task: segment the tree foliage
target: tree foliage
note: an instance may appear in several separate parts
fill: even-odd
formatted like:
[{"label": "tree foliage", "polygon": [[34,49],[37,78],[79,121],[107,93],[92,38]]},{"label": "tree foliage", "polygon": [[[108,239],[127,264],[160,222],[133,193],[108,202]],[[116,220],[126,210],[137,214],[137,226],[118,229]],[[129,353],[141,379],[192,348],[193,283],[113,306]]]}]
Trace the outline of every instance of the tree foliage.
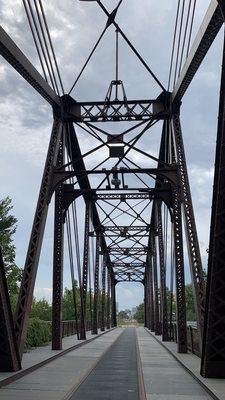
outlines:
[{"label": "tree foliage", "polygon": [[144,323],[144,303],[141,303],[137,308],[137,310],[135,314],[134,315],[134,319],[139,323]]},{"label": "tree foliage", "polygon": [[30,315],[30,318],[38,318],[43,321],[51,321],[52,313],[52,308],[48,301],[46,299],[36,300],[36,298],[33,298],[32,307]]},{"label": "tree foliage", "polygon": [[8,286],[9,293],[12,306],[14,310],[16,305],[19,291],[19,285],[21,281],[22,277],[22,270],[16,265],[15,260],[15,246],[13,242],[13,237],[16,231],[17,225],[17,218],[10,213],[13,207],[12,201],[8,196],[0,201],[0,245],[2,250],[3,260],[5,268]]},{"label": "tree foliage", "polygon": [[121,310],[120,312],[119,310],[117,317],[118,317],[118,321],[124,320],[128,320],[130,316],[130,310]]},{"label": "tree foliage", "polygon": [[193,284],[189,284],[185,286],[185,291],[186,303],[187,321],[195,321],[196,319],[194,303],[194,299],[192,285]]}]

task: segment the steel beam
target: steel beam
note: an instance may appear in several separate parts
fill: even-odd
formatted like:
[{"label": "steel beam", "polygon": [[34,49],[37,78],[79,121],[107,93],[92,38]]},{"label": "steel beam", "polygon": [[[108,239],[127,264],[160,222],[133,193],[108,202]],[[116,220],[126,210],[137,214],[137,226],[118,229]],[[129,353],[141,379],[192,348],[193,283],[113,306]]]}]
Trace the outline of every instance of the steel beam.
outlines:
[{"label": "steel beam", "polygon": [[148,270],[149,278],[149,312],[150,310],[149,317],[149,326],[148,328],[152,331],[154,331],[155,323],[154,301],[154,297],[153,278],[153,264],[152,255],[148,254],[147,268]]},{"label": "steel beam", "polygon": [[112,279],[112,276],[111,279],[111,326],[116,328],[117,324],[116,307],[116,288],[115,279]]},{"label": "steel beam", "polygon": [[10,301],[5,273],[3,260],[1,250],[0,248],[0,372],[14,372],[20,370],[21,368],[20,358],[16,339]]},{"label": "steel beam", "polygon": [[179,166],[181,181],[181,192],[184,214],[185,230],[187,242],[189,260],[192,279],[193,292],[195,309],[197,323],[199,335],[199,344],[201,350],[205,303],[205,284],[202,263],[195,220],[190,187],[187,169],[186,160],[179,114],[179,112],[173,116],[172,123],[173,138],[175,147],[174,152],[176,155],[176,162]]},{"label": "steel beam", "polygon": [[225,176],[224,172],[225,158],[225,35],[224,38],[223,60],[221,82],[219,110],[217,138],[214,179],[212,208],[208,266],[205,316],[202,355],[201,374],[207,378],[225,378],[225,285],[225,194]]},{"label": "steel beam", "polygon": [[[62,308],[63,286],[63,265],[64,243],[64,235],[63,212],[63,184],[59,184],[55,192],[55,202],[54,225],[54,240],[53,263],[53,284],[52,307],[52,350],[62,350]],[[61,167],[64,163],[64,156],[65,142],[63,134],[60,144],[58,158],[57,163],[57,167]]]},{"label": "steel beam", "polygon": [[93,322],[92,333],[94,334],[98,334],[98,312],[99,292],[99,257],[100,243],[99,234],[97,234],[96,239],[96,255],[95,260],[94,279],[94,292],[93,311]]},{"label": "steel beam", "polygon": [[107,329],[110,329],[110,300],[111,280],[109,271],[107,268],[107,289],[106,306],[106,325]]},{"label": "steel beam", "polygon": [[[102,277],[102,287],[101,310],[101,331],[105,331],[105,308],[106,290],[106,271],[107,269],[105,261],[105,254],[103,260]],[[108,274],[110,273],[108,272],[107,272]]]},{"label": "steel beam", "polygon": [[0,53],[6,60],[36,91],[40,93],[42,97],[54,107],[60,107],[61,103],[61,99],[49,85],[31,63],[1,26],[0,27]]},{"label": "steel beam", "polygon": [[190,50],[189,55],[182,69],[179,77],[172,94],[172,102],[180,102],[182,98],[189,86],[196,73],[208,51],[224,22],[221,10],[216,0],[211,0],[209,7],[203,21]]},{"label": "steel beam", "polygon": [[159,298],[158,279],[157,261],[156,244],[156,238],[155,233],[153,230],[151,233],[151,248],[153,267],[153,272],[154,292],[154,330],[156,335],[160,335],[161,333],[159,315]]},{"label": "steel beam", "polygon": [[33,299],[33,292],[39,260],[47,215],[50,196],[50,186],[53,175],[53,170],[56,165],[63,126],[62,122],[57,118],[55,118],[49,145],[40,191],[30,239],[23,275],[15,318],[15,328],[18,345],[21,356],[22,355],[27,333],[29,315]]},{"label": "steel beam", "polygon": [[179,188],[175,187],[173,189],[173,217],[174,239],[174,251],[175,259],[176,281],[176,308],[177,330],[177,348],[179,353],[187,353],[187,339],[186,316],[185,288],[184,264],[183,249],[182,221],[180,193]]},{"label": "steel beam", "polygon": [[116,101],[111,101],[103,102],[99,101],[93,102],[81,102],[83,103],[76,102],[71,99],[71,104],[73,104],[68,110],[68,111],[74,122],[113,122],[136,121],[148,121],[151,119],[165,119],[168,115],[168,110],[165,104],[156,100],[144,100]]},{"label": "steel beam", "polygon": [[166,285],[166,272],[165,263],[164,246],[163,237],[162,216],[161,211],[162,204],[158,202],[157,207],[157,222],[158,242],[159,254],[160,276],[160,283],[161,305],[161,309],[162,331],[162,340],[164,341],[168,341],[168,317],[167,306]]},{"label": "steel beam", "polygon": [[[68,134],[70,146],[68,146],[68,151],[70,158],[72,161],[73,169],[78,172],[77,178],[78,182],[83,194],[83,197],[86,203],[90,201],[90,195],[89,190],[91,190],[91,186],[87,175],[85,171],[85,167],[80,148],[76,133],[74,129],[73,123],[68,123]],[[96,205],[91,197],[92,209],[92,214],[93,224],[95,231],[98,231],[101,224]],[[100,232],[101,247],[102,251],[106,253],[107,247],[106,241],[104,235]],[[106,260],[107,264],[110,269],[112,275],[113,275],[113,271],[111,267],[109,267],[111,263],[109,255],[107,255]],[[78,173],[83,170],[83,173]]]},{"label": "steel beam", "polygon": [[80,331],[80,340],[86,340],[86,310],[87,294],[88,276],[89,254],[89,240],[90,218],[90,206],[91,206],[90,202],[86,202],[85,221],[84,235],[83,250],[83,266],[82,277],[81,298],[81,310]]}]

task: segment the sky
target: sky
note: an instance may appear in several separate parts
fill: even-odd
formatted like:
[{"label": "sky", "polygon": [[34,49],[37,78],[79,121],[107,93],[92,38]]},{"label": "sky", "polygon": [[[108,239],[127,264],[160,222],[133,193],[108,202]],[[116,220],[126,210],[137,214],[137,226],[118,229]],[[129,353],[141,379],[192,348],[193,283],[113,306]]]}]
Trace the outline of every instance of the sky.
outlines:
[{"label": "sky", "polygon": [[[15,244],[17,249],[16,262],[23,268],[49,139],[51,130],[52,118],[51,108],[40,95],[13,70],[4,59],[0,57],[0,124],[1,156],[0,161],[1,199],[9,195],[13,201],[13,211],[18,219],[18,226],[15,238]],[[204,268],[208,267],[206,250],[208,246],[212,192],[214,160],[222,50],[222,32],[220,32],[194,79],[183,100],[181,118],[190,182]],[[70,88],[105,25],[106,18],[95,2],[84,2],[77,0],[66,0],[62,2],[58,0],[43,0],[50,31],[66,93]],[[117,19],[130,39],[162,82],[167,85],[174,22],[177,2],[173,0],[138,0],[124,0],[118,13]],[[72,94],[78,101],[104,99],[111,80],[115,78],[115,31],[111,27],[106,33],[95,55]],[[40,72],[40,67],[21,0],[0,0],[0,20],[3,27]],[[120,40],[120,79],[123,80],[128,98],[154,98],[160,91],[126,45]],[[51,203],[35,289],[35,296],[39,298],[46,297],[50,302],[52,290],[52,249],[53,227],[53,207]],[[143,300],[143,287],[131,283],[118,285],[117,298],[120,309],[135,307]],[[194,37],[209,4],[208,0],[198,0],[193,32]],[[65,264],[64,286],[70,287],[69,267]],[[103,2],[111,10],[118,4],[113,0]],[[89,139],[82,140],[83,149],[90,146]],[[187,279],[189,279],[188,266],[185,264]],[[156,139],[151,150],[154,154]]]}]

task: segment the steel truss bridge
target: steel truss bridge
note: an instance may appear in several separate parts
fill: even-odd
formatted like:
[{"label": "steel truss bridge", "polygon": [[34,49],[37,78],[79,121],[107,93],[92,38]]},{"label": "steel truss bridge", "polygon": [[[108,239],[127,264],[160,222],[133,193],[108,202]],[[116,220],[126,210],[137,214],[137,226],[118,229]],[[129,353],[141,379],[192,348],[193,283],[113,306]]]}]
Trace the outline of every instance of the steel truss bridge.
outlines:
[{"label": "steel truss bridge", "polygon": [[[204,377],[225,378],[225,204],[224,200],[225,182],[224,168],[225,160],[225,57],[222,67],[215,168],[212,208],[207,283],[204,277],[190,189],[180,117],[182,99],[219,31],[224,25],[225,9],[224,0],[212,0],[199,30],[182,63],[179,73],[176,65],[174,86],[171,91],[165,88],[116,22],[120,4],[110,13],[100,0],[96,0],[96,7],[100,6],[108,21],[100,38],[87,61],[91,58],[106,30],[111,27],[116,28],[116,79],[111,82],[105,98],[94,102],[82,101],[71,96],[74,86],[65,94],[43,7],[42,1],[23,1],[24,7],[42,66],[41,75],[4,29],[0,27],[0,54],[49,104],[53,111],[53,123],[39,195],[31,233],[16,312],[13,318],[9,300],[3,262],[0,267],[0,371],[15,371],[21,368],[21,361],[28,328],[29,317],[49,206],[53,196],[55,204],[54,227],[52,349],[62,349],[62,303],[64,236],[67,237],[72,286],[77,275],[80,290],[81,312],[76,322],[80,339],[86,339],[87,297],[91,287],[94,293],[92,331],[96,335],[100,326],[102,331],[111,326],[116,326],[116,285],[120,282],[138,282],[144,285],[145,326],[157,334],[161,334],[164,341],[170,340],[172,312],[166,291],[168,273],[173,274],[171,296],[175,293],[177,338],[177,352],[187,353],[187,345],[183,232],[185,232],[190,265],[202,362],[201,373]],[[125,86],[118,76],[118,45],[120,37],[124,40],[159,87],[159,93],[156,99],[129,99],[125,91]],[[146,149],[141,140],[149,136],[146,143],[150,143],[150,135],[155,126],[162,124],[160,147],[157,157],[150,153],[148,144]],[[89,150],[82,150],[81,131],[91,143]],[[117,124],[117,134],[113,134],[107,127],[109,122]],[[172,249],[171,266],[166,260],[169,244]],[[94,253],[94,270],[90,269],[92,253]],[[173,48],[170,67],[176,56]],[[82,74],[86,63],[75,83]]]}]

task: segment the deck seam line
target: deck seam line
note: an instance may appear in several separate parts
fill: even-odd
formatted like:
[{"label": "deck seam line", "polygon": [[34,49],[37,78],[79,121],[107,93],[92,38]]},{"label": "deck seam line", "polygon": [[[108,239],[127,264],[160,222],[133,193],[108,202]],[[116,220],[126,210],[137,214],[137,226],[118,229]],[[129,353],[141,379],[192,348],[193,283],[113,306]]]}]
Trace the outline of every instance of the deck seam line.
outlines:
[{"label": "deck seam line", "polygon": [[146,390],[145,387],[144,376],[143,371],[141,358],[139,345],[138,341],[137,328],[135,328],[136,338],[136,345],[137,363],[137,368],[139,387],[139,392],[140,400],[147,400]]}]

